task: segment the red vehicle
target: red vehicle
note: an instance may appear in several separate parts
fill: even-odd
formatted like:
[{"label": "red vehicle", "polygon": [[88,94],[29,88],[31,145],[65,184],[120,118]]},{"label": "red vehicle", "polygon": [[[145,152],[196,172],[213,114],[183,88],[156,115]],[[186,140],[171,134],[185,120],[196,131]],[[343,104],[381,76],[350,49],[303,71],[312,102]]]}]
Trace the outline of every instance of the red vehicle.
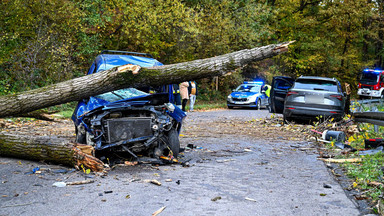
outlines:
[{"label": "red vehicle", "polygon": [[374,69],[366,69],[362,72],[361,77],[358,86],[358,94],[360,98],[374,97],[375,98],[384,98],[384,70]]}]

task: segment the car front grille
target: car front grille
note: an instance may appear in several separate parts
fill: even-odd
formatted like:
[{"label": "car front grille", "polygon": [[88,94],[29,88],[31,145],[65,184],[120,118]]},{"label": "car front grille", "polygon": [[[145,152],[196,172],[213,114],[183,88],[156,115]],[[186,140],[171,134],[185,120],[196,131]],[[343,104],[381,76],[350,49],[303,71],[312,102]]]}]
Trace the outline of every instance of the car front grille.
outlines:
[{"label": "car front grille", "polygon": [[127,118],[106,119],[104,126],[105,135],[106,135],[105,139],[107,143],[113,143],[124,140],[128,140],[141,137],[153,135],[151,128],[151,117],[125,117]]},{"label": "car front grille", "polygon": [[246,102],[247,100],[247,98],[232,98],[233,101],[240,102]]}]

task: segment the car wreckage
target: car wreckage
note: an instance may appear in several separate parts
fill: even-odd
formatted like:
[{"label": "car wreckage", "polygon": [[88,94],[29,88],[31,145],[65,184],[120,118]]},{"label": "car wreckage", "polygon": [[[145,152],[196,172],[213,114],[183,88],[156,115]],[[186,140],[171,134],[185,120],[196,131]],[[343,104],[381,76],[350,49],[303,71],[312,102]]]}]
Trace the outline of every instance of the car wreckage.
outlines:
[{"label": "car wreckage", "polygon": [[[136,158],[140,155],[156,158],[163,156],[177,157],[180,151],[179,136],[183,118],[186,116],[182,110],[173,104],[172,85],[142,88],[138,89],[134,88],[129,88],[117,90],[94,96],[79,101],[72,116],[75,125],[77,142],[93,146],[96,152],[96,157],[100,153],[112,152],[114,153],[125,152]],[[95,60],[87,74],[95,73],[118,66],[129,64],[138,65],[142,67],[149,67],[163,65],[148,54],[117,51],[103,51]]]}]

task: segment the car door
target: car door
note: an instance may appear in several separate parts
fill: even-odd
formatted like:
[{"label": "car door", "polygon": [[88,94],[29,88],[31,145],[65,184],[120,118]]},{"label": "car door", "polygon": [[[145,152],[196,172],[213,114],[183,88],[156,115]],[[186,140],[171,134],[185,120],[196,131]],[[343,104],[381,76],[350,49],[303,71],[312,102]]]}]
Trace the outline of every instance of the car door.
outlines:
[{"label": "car door", "polygon": [[286,97],[286,95],[289,89],[293,86],[294,80],[293,78],[289,77],[282,76],[278,76],[273,78],[269,100],[270,112],[275,113],[283,113],[284,107],[284,101]]}]

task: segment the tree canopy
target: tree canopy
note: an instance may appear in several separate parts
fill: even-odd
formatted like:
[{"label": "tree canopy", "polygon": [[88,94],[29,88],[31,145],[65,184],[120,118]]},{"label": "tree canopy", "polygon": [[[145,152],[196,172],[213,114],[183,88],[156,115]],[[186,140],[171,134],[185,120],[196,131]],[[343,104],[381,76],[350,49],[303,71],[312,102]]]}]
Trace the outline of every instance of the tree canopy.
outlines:
[{"label": "tree canopy", "polygon": [[357,82],[358,74],[364,67],[383,66],[383,54],[384,25],[383,18],[384,0],[357,0],[353,1],[335,0],[225,0],[218,1],[206,0],[147,0],[137,1],[115,0],[32,0],[28,1],[14,0],[3,0],[0,6],[1,13],[0,22],[0,95],[32,89],[83,75],[96,55],[104,49],[123,50],[150,53],[161,62],[168,64],[207,58],[239,50],[285,41],[297,40],[288,53],[274,58],[274,69],[293,76],[306,75],[314,75],[333,76],[352,84]]}]

